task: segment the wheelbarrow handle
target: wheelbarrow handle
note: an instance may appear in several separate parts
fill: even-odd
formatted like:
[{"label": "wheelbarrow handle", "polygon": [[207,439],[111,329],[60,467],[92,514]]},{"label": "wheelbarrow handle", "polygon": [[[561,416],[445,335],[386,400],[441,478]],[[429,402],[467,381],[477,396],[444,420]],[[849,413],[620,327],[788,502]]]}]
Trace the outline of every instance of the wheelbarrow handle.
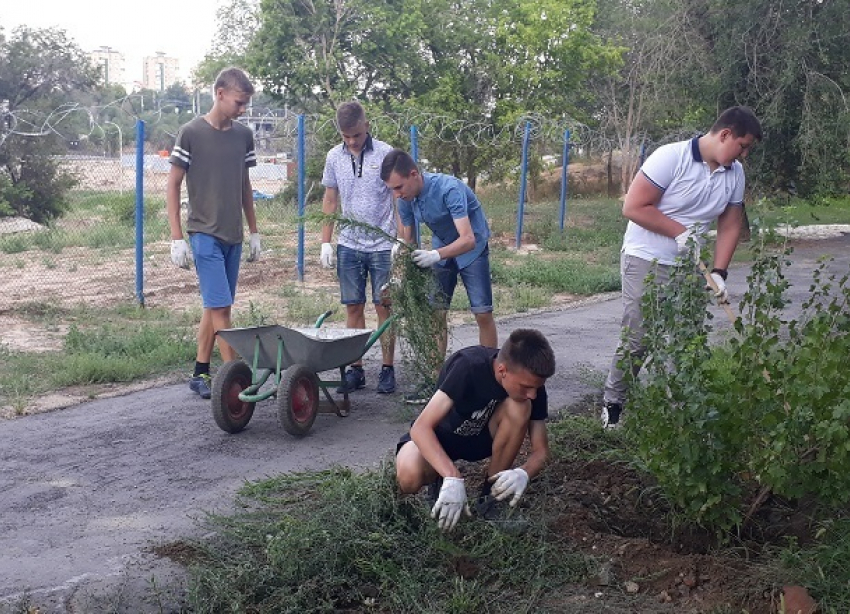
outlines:
[{"label": "wheelbarrow handle", "polygon": [[393,314],[384,321],[379,328],[372,333],[366,343],[363,352],[364,355],[368,351],[394,321],[398,315]]},{"label": "wheelbarrow handle", "polygon": [[335,313],[335,310],[328,310],[317,319],[314,326],[316,328],[320,328],[324,321],[326,319]]}]

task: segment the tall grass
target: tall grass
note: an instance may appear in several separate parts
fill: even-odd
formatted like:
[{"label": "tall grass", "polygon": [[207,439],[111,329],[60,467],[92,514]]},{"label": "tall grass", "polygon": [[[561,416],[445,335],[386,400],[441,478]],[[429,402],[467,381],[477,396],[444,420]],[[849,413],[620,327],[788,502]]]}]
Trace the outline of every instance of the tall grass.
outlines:
[{"label": "tall grass", "polygon": [[190,604],[193,612],[320,613],[351,611],[460,613],[495,612],[533,612],[542,596],[570,582],[581,581],[592,567],[587,559],[549,532],[540,519],[522,536],[505,535],[481,520],[464,520],[451,535],[442,534],[428,514],[427,506],[417,497],[400,497],[396,492],[393,466],[388,464],[360,475],[344,468],[276,477],[243,487],[241,494],[245,512],[233,517],[213,516],[208,520],[214,536],[200,546],[202,554],[191,570]]},{"label": "tall grass", "polygon": [[188,315],[176,315],[164,310],[127,307],[94,310],[87,306],[69,309],[33,302],[14,313],[18,316],[43,325],[48,330],[57,328],[57,322],[71,322],[58,351],[41,352],[16,350],[0,344],[0,404],[10,404],[17,408],[25,407],[27,398],[63,387],[97,383],[126,382],[164,372],[189,364],[194,356],[196,319]]}]

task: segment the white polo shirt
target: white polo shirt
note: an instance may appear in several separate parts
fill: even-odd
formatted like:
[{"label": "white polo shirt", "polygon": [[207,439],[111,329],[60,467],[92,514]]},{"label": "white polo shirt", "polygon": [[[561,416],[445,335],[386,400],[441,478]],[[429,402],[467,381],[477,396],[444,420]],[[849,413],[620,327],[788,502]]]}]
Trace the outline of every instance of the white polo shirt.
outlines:
[{"label": "white polo shirt", "polygon": [[[720,166],[712,172],[700,156],[698,137],[690,140],[664,145],[650,155],[640,170],[649,181],[664,192],[657,206],[662,213],[697,232],[702,241],[712,222],[724,212],[729,205],[742,206],[744,197],[745,179],[742,165],[737,160],[729,167]],[[622,251],[627,254],[651,261],[657,259],[660,264],[673,265],[679,252],[675,239],[648,230],[630,221],[627,226]]]},{"label": "white polo shirt", "polygon": [[[380,176],[383,159],[393,148],[389,145],[368,135],[360,156],[353,156],[344,144],[337,145],[328,152],[322,178],[322,186],[338,189],[342,216],[379,228],[392,237],[396,237],[396,228],[392,193]],[[368,252],[391,250],[393,242],[380,234],[363,227],[343,226],[338,233],[337,244],[356,250]]]}]

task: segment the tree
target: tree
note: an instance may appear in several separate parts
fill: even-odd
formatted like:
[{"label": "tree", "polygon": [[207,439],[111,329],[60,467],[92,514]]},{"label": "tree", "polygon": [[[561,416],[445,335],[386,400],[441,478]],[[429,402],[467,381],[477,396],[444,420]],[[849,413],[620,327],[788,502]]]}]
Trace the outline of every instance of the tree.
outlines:
[{"label": "tree", "polygon": [[260,6],[260,26],[247,47],[246,60],[248,70],[261,80],[266,90],[273,93],[289,106],[313,113],[335,108],[339,103],[352,98],[390,105],[399,99],[410,97],[417,69],[424,65],[419,49],[423,24],[422,0],[285,0],[274,2],[266,0]]},{"label": "tree", "polygon": [[617,150],[621,156],[620,185],[623,192],[627,190],[639,164],[642,145],[650,141],[657,143],[688,137],[713,118],[713,110],[706,110],[705,103],[716,91],[716,73],[711,53],[693,17],[679,0],[599,0],[600,4],[595,29],[606,39],[621,47],[623,61],[619,71],[593,81],[590,107],[595,108],[600,127],[607,140],[609,150]]},{"label": "tree", "polygon": [[429,159],[457,175],[464,174],[469,184],[475,186],[478,173],[486,169],[491,176],[503,172],[506,160],[515,165],[518,159],[519,141],[512,133],[522,115],[536,113],[548,117],[572,115],[584,83],[590,76],[610,72],[618,63],[618,49],[606,43],[591,31],[596,1],[583,0],[435,0],[429,3],[421,45],[428,63],[421,88],[416,91],[412,103],[421,109],[445,116],[449,125],[453,119],[460,125],[474,125],[476,129],[468,131],[474,140],[446,129],[442,141],[430,144],[426,153]]},{"label": "tree", "polygon": [[67,193],[74,184],[74,178],[61,169],[53,154],[62,152],[63,135],[58,128],[62,115],[43,113],[49,120],[27,123],[27,118],[36,117],[43,111],[53,110],[57,95],[90,88],[96,84],[97,70],[90,65],[84,52],[59,29],[33,29],[21,27],[13,31],[11,37],[0,37],[0,108],[5,107],[6,114],[0,128],[0,216],[12,213],[43,223],[60,216],[67,207]]},{"label": "tree", "polygon": [[847,33],[850,29],[850,12],[846,1],[798,0],[754,0],[745,4],[725,0],[690,0],[685,4],[703,21],[702,33],[717,60],[718,83],[715,100],[718,108],[744,103],[754,108],[763,125],[766,137],[752,163],[768,187],[784,188],[796,185],[802,193],[848,191],[850,123],[847,95],[850,90],[850,56],[847,52]]},{"label": "tree", "polygon": [[193,76],[193,85],[198,89],[210,87],[221,70],[230,66],[244,67],[247,47],[260,24],[260,0],[231,0],[218,8],[216,16],[217,28],[214,45],[194,71]]}]

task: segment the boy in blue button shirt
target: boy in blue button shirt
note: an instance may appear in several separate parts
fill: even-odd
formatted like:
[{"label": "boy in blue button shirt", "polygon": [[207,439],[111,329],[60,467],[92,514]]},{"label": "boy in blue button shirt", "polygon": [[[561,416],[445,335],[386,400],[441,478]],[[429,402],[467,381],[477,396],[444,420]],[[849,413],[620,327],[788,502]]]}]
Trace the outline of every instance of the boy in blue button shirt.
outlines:
[{"label": "boy in blue button shirt", "polygon": [[490,231],[481,205],[473,191],[457,177],[440,173],[421,172],[412,157],[404,151],[395,148],[385,156],[381,171],[381,178],[396,196],[401,227],[398,236],[408,243],[414,242],[413,228],[422,222],[432,231],[432,249],[415,249],[412,254],[414,262],[422,268],[432,268],[435,274],[438,290],[434,306],[441,311],[443,324],[440,345],[441,355],[445,354],[447,343],[446,319],[458,278],[463,281],[478,328],[480,345],[492,348],[498,347],[497,331],[493,315],[493,304],[488,242]]}]

